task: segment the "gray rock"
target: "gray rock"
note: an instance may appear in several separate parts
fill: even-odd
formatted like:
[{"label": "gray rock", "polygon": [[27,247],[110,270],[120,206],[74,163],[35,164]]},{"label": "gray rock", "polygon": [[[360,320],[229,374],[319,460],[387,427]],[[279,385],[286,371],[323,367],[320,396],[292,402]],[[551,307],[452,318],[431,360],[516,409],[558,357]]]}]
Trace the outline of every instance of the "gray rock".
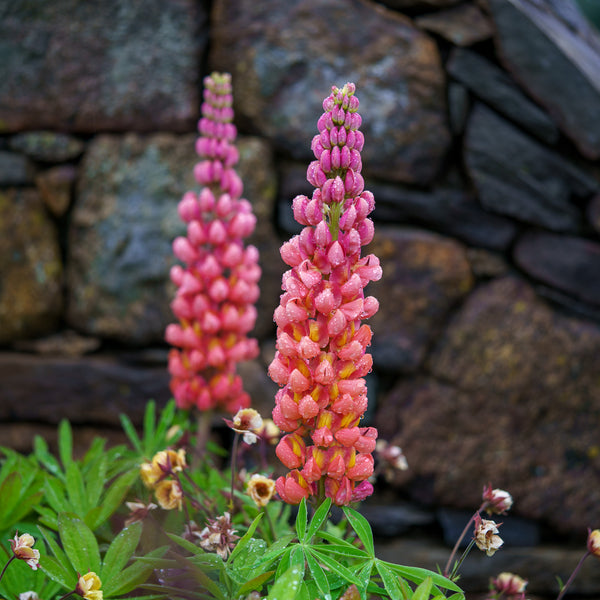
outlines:
[{"label": "gray rock", "polygon": [[17,153],[0,149],[0,185],[5,186],[33,184],[35,170],[32,163],[27,157]]},{"label": "gray rock", "polygon": [[68,319],[71,326],[89,335],[111,338],[130,344],[145,344],[163,339],[165,326],[173,320],[169,305],[175,290],[169,283],[169,269],[176,262],[171,249],[172,239],[186,232],[177,212],[177,204],[185,191],[197,187],[193,177],[193,166],[198,161],[194,148],[195,135],[177,136],[162,134],[145,137],[130,134],[123,137],[103,135],[92,140],[83,159],[78,187],[78,200],[73,209],[69,238],[68,275]]},{"label": "gray rock", "polygon": [[342,85],[349,81],[356,83],[366,141],[363,158],[365,172],[399,181],[427,183],[435,176],[448,146],[449,138],[445,120],[444,76],[436,46],[431,39],[415,27],[410,20],[378,5],[361,0],[316,0],[290,5],[275,0],[255,1],[218,0],[214,3],[211,51],[209,61],[212,68],[232,73],[235,92],[235,107],[240,123],[272,140],[278,150],[301,160],[311,160],[310,142],[317,131],[317,121],[322,113],[322,100],[329,94],[331,85]]},{"label": "gray rock", "polygon": [[383,538],[389,538],[405,534],[416,527],[421,527],[430,525],[436,521],[433,513],[417,506],[404,502],[395,502],[391,505],[381,504],[377,503],[373,500],[360,505],[360,512],[371,524],[374,535]]},{"label": "gray rock", "polygon": [[424,192],[377,182],[367,187],[375,194],[376,206],[373,216],[378,222],[413,223],[431,228],[448,235],[454,236],[471,245],[496,250],[504,250],[510,245],[516,233],[515,224],[506,218],[483,210],[477,202],[460,189],[436,188],[430,192]]},{"label": "gray rock", "polygon": [[[170,306],[175,290],[169,279],[169,268],[177,262],[170,247],[174,238],[185,233],[185,226],[178,216],[177,205],[184,192],[189,189],[200,190],[193,176],[193,168],[198,159],[194,149],[195,135],[176,136],[169,134],[158,134],[146,137],[130,134],[123,137],[101,135],[92,141],[83,159],[78,187],[78,200],[73,210],[69,242],[69,299],[68,318],[72,326],[88,334],[115,339],[128,344],[139,345],[162,341],[166,325],[174,321]],[[272,217],[266,216],[272,209],[274,194],[274,176],[270,166],[268,148],[262,141],[239,139],[238,144],[241,158],[238,171],[246,183],[246,193],[255,200],[260,222],[254,241],[263,249],[269,245],[278,246],[276,239],[271,235]],[[269,303],[277,301],[266,296],[262,320],[272,324],[272,313],[267,316]],[[265,270],[273,268],[267,251],[262,258]]]},{"label": "gray rock", "polygon": [[205,16],[200,3],[189,0],[165,3],[158,0],[143,0],[133,3],[122,0],[109,0],[100,4],[70,0],[57,0],[52,2],[30,2],[4,3],[0,11],[0,38],[2,42],[2,59],[0,63],[0,114],[1,130],[11,132],[27,129],[59,129],[65,131],[90,132],[128,129],[148,131],[159,129],[188,130],[197,119],[199,105],[198,84],[201,54],[206,43]]},{"label": "gray rock", "polygon": [[497,111],[510,119],[543,141],[553,144],[558,140],[559,134],[557,127],[544,111],[529,100],[505,72],[478,54],[464,49],[454,49],[446,65],[447,71],[451,76],[465,85],[479,98],[487,103]]},{"label": "gray rock", "polygon": [[406,10],[441,8],[448,7],[457,4],[461,0],[382,0],[382,4],[394,9],[401,10],[399,11]]},{"label": "gray rock", "polygon": [[600,193],[594,196],[590,202],[587,209],[587,219],[590,224],[597,233],[600,233]]},{"label": "gray rock", "polygon": [[496,41],[502,62],[524,89],[548,110],[564,132],[586,158],[595,159],[600,158],[600,35],[579,12],[575,0],[551,0],[541,3],[534,0],[488,0],[496,30]]},{"label": "gray rock", "polygon": [[19,339],[48,334],[57,326],[62,307],[62,265],[57,232],[49,218],[37,193],[33,188],[0,190],[0,271],[2,275],[0,285],[0,344],[7,344]]},{"label": "gray rock", "polygon": [[412,372],[419,367],[431,342],[437,334],[450,308],[471,290],[473,279],[463,246],[450,239],[423,231],[382,226],[376,229],[375,239],[367,250],[379,257],[383,268],[384,276],[382,281],[370,285],[366,292],[377,297],[380,303],[380,310],[369,321],[374,333],[372,351],[375,366],[383,370],[392,371]]},{"label": "gray rock", "polygon": [[592,194],[599,184],[593,177],[558,154],[547,149],[487,108],[478,104],[473,111],[467,129],[465,141],[465,159],[468,170],[477,189],[481,203],[488,210],[555,231],[577,231],[581,218],[580,210],[571,201],[573,197],[584,198]]},{"label": "gray rock", "polygon": [[548,233],[541,232],[528,232],[519,238],[513,252],[516,263],[527,273],[535,279],[569,294],[580,300],[600,308],[600,243],[581,238]]},{"label": "gray rock", "polygon": [[470,107],[470,100],[468,90],[462,85],[455,82],[448,83],[448,105],[450,128],[454,135],[462,135],[466,124]]},{"label": "gray rock", "polygon": [[50,131],[37,131],[35,132],[25,132],[12,136],[9,141],[9,145],[12,149],[23,153],[35,160],[46,162],[62,162],[74,159],[78,157],[83,153],[84,147],[84,143],[81,139],[65,134],[58,133]]},{"label": "gray rock", "polygon": [[458,6],[420,16],[415,19],[416,24],[423,29],[437,34],[458,46],[469,46],[488,39],[492,36],[493,29],[489,18],[473,3],[465,3]]}]

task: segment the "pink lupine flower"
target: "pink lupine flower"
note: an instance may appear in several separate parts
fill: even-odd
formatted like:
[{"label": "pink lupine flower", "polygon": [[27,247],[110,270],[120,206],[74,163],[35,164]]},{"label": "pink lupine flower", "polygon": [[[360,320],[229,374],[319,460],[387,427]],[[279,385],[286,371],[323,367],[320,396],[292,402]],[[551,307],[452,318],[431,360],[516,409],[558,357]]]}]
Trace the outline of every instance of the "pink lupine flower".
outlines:
[{"label": "pink lupine flower", "polygon": [[204,100],[196,149],[202,160],[193,169],[196,179],[203,187],[199,194],[188,190],[179,203],[179,215],[187,225],[187,235],[176,239],[173,244],[174,255],[186,265],[172,267],[171,278],[178,289],[171,306],[180,323],[167,326],[165,338],[174,347],[169,353],[169,370],[172,377],[170,386],[179,407],[186,409],[194,407],[203,410],[221,407],[232,413],[249,405],[249,396],[243,391],[241,379],[236,373],[236,363],[255,357],[258,352],[257,341],[246,336],[256,321],[255,303],[259,294],[257,283],[262,273],[258,264],[258,250],[253,246],[244,246],[243,239],[252,233],[256,220],[248,201],[241,198],[242,184],[233,167],[240,156],[233,143],[236,135],[233,117],[230,75],[214,73],[204,80]]},{"label": "pink lupine flower", "polygon": [[373,488],[367,480],[373,473],[373,453],[378,432],[373,428],[358,425],[367,407],[367,391],[364,377],[372,368],[372,357],[365,351],[371,340],[371,329],[360,322],[378,311],[377,299],[364,296],[364,286],[383,275],[375,255],[361,257],[361,248],[373,239],[373,224],[367,217],[374,207],[374,196],[364,189],[360,154],[364,141],[354,84],[348,83],[341,90],[333,86],[331,95],[323,101],[324,113],[318,121],[319,133],[313,138],[312,149],[316,158],[308,167],[307,179],[316,188],[311,198],[298,195],[293,201],[294,218],[305,228],[281,247],[282,260],[292,268],[283,275],[281,301],[274,314],[277,330],[277,352],[269,368],[270,377],[280,386],[273,414],[274,423],[286,434],[277,445],[277,455],[291,473],[276,480],[276,490],[285,502],[296,504],[303,498],[325,495],[341,506],[363,499],[372,493]]}]

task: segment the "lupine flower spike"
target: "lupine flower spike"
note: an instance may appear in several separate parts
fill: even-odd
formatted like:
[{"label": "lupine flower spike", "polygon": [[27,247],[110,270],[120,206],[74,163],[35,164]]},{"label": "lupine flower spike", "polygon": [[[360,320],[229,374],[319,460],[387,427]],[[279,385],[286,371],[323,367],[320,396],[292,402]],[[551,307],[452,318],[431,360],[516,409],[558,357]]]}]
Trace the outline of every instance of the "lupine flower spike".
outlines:
[{"label": "lupine flower spike", "polygon": [[258,282],[261,272],[258,262],[258,250],[252,245],[245,246],[243,240],[253,232],[256,220],[248,201],[241,198],[243,184],[234,169],[240,155],[233,143],[236,137],[236,129],[233,122],[231,75],[214,73],[204,80],[204,100],[196,149],[202,160],[195,166],[194,173],[197,182],[204,187],[199,194],[188,190],[178,205],[179,216],[187,225],[187,236],[174,239],[173,252],[186,265],[172,267],[171,278],[178,289],[171,306],[180,323],[168,325],[165,338],[173,347],[169,356],[170,385],[178,406],[183,409],[196,408],[202,411],[220,408],[232,413],[249,405],[249,395],[243,391],[241,379],[236,373],[236,363],[256,357],[258,353],[257,340],[247,337],[256,320],[255,302],[259,295]]},{"label": "lupine flower spike", "polygon": [[270,377],[282,387],[277,394],[272,420],[286,434],[277,445],[277,455],[290,472],[277,480],[277,491],[284,501],[294,504],[312,496],[318,504],[326,496],[341,506],[366,497],[374,491],[368,480],[373,471],[373,456],[377,434],[375,428],[358,426],[367,407],[367,391],[364,377],[372,368],[372,356],[365,351],[371,340],[371,330],[362,320],[370,317],[379,309],[375,297],[365,297],[364,288],[369,282],[380,279],[383,272],[375,255],[361,257],[361,247],[373,240],[373,222],[367,217],[374,207],[374,196],[363,188],[361,153],[364,141],[354,84],[349,83],[340,89],[335,87],[323,103],[324,113],[318,121],[318,134],[313,138],[312,149],[316,158],[308,167],[307,179],[316,188],[311,198],[298,195],[293,201],[294,217],[305,229],[281,247],[282,260],[292,268],[283,275],[281,302],[273,314],[277,327],[277,352],[269,368]]}]

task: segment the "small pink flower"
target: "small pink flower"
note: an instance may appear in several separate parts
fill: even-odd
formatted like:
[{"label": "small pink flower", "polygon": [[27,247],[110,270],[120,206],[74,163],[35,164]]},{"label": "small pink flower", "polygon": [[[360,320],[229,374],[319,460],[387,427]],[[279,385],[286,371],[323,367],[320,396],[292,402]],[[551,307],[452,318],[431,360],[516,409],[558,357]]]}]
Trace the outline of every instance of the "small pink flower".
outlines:
[{"label": "small pink flower", "polygon": [[505,514],[511,507],[513,503],[512,496],[506,491],[499,489],[492,489],[491,484],[487,484],[483,490],[482,498],[484,503],[484,508],[488,514]]},{"label": "small pink flower", "polygon": [[588,528],[587,548],[590,553],[599,558],[600,558],[600,529],[591,530]]},{"label": "small pink flower", "polygon": [[13,539],[9,540],[14,557],[25,562],[33,570],[37,570],[39,565],[40,551],[32,547],[34,546],[35,540],[31,535],[26,533],[19,536],[17,531]]},{"label": "small pink flower", "polygon": [[507,597],[520,598],[524,598],[524,594],[528,581],[512,573],[506,572],[502,572],[496,578],[492,580],[492,585],[493,589],[497,594],[501,594]]}]

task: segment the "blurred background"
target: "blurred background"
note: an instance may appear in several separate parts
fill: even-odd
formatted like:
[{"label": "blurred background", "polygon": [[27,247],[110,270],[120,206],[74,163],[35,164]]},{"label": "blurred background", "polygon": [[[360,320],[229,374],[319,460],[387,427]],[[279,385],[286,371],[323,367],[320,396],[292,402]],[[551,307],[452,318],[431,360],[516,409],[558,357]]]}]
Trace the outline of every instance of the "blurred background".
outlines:
[{"label": "blurred background", "polygon": [[[509,490],[515,498],[513,516],[506,519],[505,549],[490,559],[475,556],[464,569],[466,584],[485,590],[489,576],[527,564],[531,592],[542,594],[555,590],[554,573],[566,579],[580,556],[587,527],[600,527],[600,2],[593,0],[238,0],[6,0],[0,3],[0,444],[28,452],[35,432],[53,439],[56,423],[67,416],[78,428],[81,444],[97,433],[118,441],[120,411],[138,421],[148,398],[163,404],[170,398],[163,332],[170,321],[172,239],[184,231],[175,207],[185,190],[198,188],[192,176],[203,76],[215,69],[232,73],[241,158],[238,171],[259,221],[252,242],[260,249],[263,272],[257,328],[263,356],[241,368],[247,387],[263,416],[271,412],[275,387],[265,374],[274,350],[273,310],[278,303],[283,265],[277,248],[299,229],[290,210],[294,195],[313,192],[305,177],[321,103],[333,85],[355,82],[366,141],[362,159],[366,185],[375,195],[376,238],[367,250],[381,257],[385,277],[367,290],[380,299],[380,312],[372,319],[374,370],[370,377],[369,424],[379,427],[380,437],[403,447],[410,469],[390,475],[364,509],[380,536],[384,557],[426,566],[425,561],[444,563],[449,544],[477,505],[485,482]],[[572,591],[600,598],[598,565],[587,565]]]}]

